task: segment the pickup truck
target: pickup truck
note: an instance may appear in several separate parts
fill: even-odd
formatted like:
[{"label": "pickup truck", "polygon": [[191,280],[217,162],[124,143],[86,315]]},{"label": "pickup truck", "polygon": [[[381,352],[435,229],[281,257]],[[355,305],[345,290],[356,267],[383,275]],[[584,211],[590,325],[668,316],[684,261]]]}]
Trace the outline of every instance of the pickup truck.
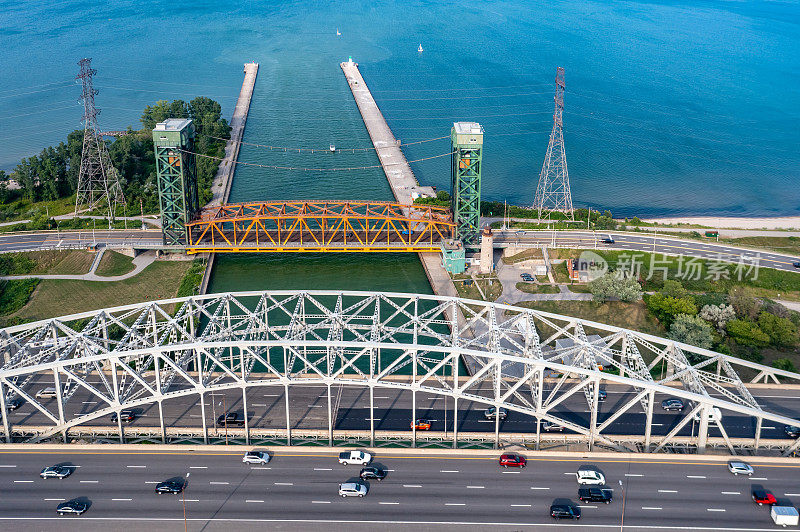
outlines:
[{"label": "pickup truck", "polygon": [[243,417],[240,417],[238,413],[234,412],[229,412],[218,417],[217,422],[217,426],[244,426],[245,422]]},{"label": "pickup truck", "polygon": [[347,465],[365,465],[369,464],[372,459],[371,455],[362,451],[347,451],[339,454],[338,460],[340,464]]},{"label": "pickup truck", "polygon": [[613,491],[609,489],[594,487],[589,487],[585,488],[579,488],[579,494],[578,498],[584,503],[593,502],[602,502],[608,505],[613,499]]}]

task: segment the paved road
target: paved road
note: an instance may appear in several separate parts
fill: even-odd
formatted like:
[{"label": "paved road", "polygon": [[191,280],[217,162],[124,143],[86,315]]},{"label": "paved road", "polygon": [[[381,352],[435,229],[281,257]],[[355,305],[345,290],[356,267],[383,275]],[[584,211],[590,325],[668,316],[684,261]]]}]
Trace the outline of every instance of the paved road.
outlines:
[{"label": "paved road", "polygon": [[[288,530],[417,530],[513,530],[565,526],[573,530],[620,530],[625,492],[624,530],[773,530],[768,509],[750,502],[750,487],[759,484],[771,490],[783,503],[800,504],[799,464],[755,465],[753,478],[732,477],[724,465],[688,460],[665,464],[646,459],[587,462],[580,460],[530,457],[529,467],[521,471],[500,470],[494,457],[468,455],[433,457],[411,452],[384,456],[377,449],[375,463],[390,470],[386,480],[370,483],[367,497],[342,499],[337,495],[338,483],[356,478],[358,466],[339,466],[334,454],[277,450],[268,466],[242,465],[239,454],[192,452],[90,450],[84,448],[69,452],[28,452],[0,451],[0,520],[13,520],[13,530],[132,530],[184,530],[183,507],[185,498],[188,531],[234,531],[258,528]],[[578,502],[574,471],[583,463],[598,467],[606,476],[608,486],[614,490],[614,501],[608,505],[583,504],[581,521],[553,523],[548,508],[555,500]],[[83,517],[58,517],[54,510],[60,500],[87,499],[92,505]],[[189,480],[185,496],[154,495],[154,483],[173,477]],[[36,475],[42,467],[58,463],[77,466],[74,473],[65,480],[42,480]]]},{"label": "paved road", "polygon": [[[331,403],[336,430],[370,430],[369,396],[368,388],[352,387],[332,387]],[[326,387],[290,387],[290,419],[293,428],[312,429],[328,429]],[[249,422],[251,428],[284,429],[286,425],[283,386],[265,386],[247,390]],[[410,430],[412,398],[410,392],[377,388],[374,395],[376,430],[397,431]],[[432,430],[453,432],[453,399],[421,391],[417,396],[417,417],[432,420]],[[202,427],[202,412],[198,395],[190,395],[163,401],[165,425],[169,427]],[[777,388],[751,390],[764,410],[796,419],[800,418],[800,391]],[[476,402],[460,401],[458,414],[459,432],[493,432],[494,424],[483,415],[486,405]],[[206,396],[206,423],[212,428],[217,415],[227,410],[243,413],[242,395],[239,390],[216,391]],[[607,429],[606,433],[627,435],[644,434],[645,411],[638,402],[628,413],[622,415]],[[590,417],[586,401],[582,394],[575,394],[553,410],[554,415],[587,425]],[[613,385],[606,388],[608,397],[601,405],[598,419],[601,423],[631,399],[631,388]],[[730,437],[754,437],[755,421],[751,418],[724,411],[723,424]],[[65,406],[66,417],[89,413],[102,407],[105,403],[80,389]],[[662,411],[658,404],[668,396],[657,394],[653,420],[653,435],[665,435],[681,420],[680,413]],[[25,404],[8,414],[13,424],[35,426],[51,424],[45,416],[29,404]],[[536,433],[536,418],[512,412],[501,424],[501,431],[515,433]],[[159,427],[159,418],[156,404],[133,409],[138,415],[132,426]],[[783,427],[766,421],[762,428],[762,439],[785,439]],[[26,389],[32,395],[41,388],[54,384],[38,376]],[[115,426],[104,416],[86,423],[90,426]],[[678,434],[685,437],[696,433],[697,428],[690,423]],[[57,417],[56,400],[49,400],[43,404]],[[86,382],[103,389],[97,377],[90,377]],[[721,436],[713,426],[710,430],[710,436]],[[486,396],[492,393],[487,387]],[[722,399],[721,394],[711,394]]]},{"label": "paved road", "polygon": [[[524,231],[495,231],[495,244],[513,244],[519,246],[548,244],[553,242],[562,247],[609,249],[617,249],[678,255],[683,255],[734,262],[743,262],[746,266],[757,261],[758,266],[790,271],[799,271],[792,265],[800,259],[795,256],[779,254],[766,251],[753,251],[726,245],[651,235],[637,235],[617,233],[580,231],[559,232],[545,231]],[[614,244],[605,244],[599,241],[609,236],[613,236]]]},{"label": "paved road", "polygon": [[61,231],[10,233],[0,233],[0,252],[6,252],[43,249],[86,247],[95,243],[112,245],[150,247],[162,245],[161,232],[157,230],[111,230],[99,230],[94,232],[90,231]]}]

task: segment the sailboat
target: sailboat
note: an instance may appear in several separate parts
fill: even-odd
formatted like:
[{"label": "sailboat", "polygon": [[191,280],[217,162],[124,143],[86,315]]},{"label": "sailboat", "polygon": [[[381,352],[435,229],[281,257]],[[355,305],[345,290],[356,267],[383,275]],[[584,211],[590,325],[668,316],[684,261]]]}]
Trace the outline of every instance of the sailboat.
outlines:
[{"label": "sailboat", "polygon": [[337,36],[341,36],[341,31],[340,33],[339,28],[337,28],[336,33]]},{"label": "sailboat", "polygon": [[418,52],[421,53],[423,52],[423,48],[421,44],[421,42],[418,47]]}]

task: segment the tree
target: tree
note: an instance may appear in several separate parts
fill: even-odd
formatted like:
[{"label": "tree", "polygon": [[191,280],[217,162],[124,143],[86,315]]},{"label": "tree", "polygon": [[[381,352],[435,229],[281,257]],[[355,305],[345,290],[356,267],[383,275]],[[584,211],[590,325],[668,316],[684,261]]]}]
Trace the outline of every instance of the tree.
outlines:
[{"label": "tree", "polygon": [[740,286],[736,286],[729,291],[728,301],[734,309],[738,318],[753,320],[757,319],[759,313],[761,309],[761,301],[751,295],[751,292]]},{"label": "tree", "polygon": [[163,121],[168,118],[189,118],[189,110],[185,101],[177,100],[170,102],[166,100],[160,100],[151,106],[147,106],[144,110],[140,120],[145,129],[152,130],[156,124]]},{"label": "tree", "polygon": [[678,314],[675,318],[669,330],[668,337],[673,340],[685,343],[709,350],[713,344],[713,333],[711,328],[708,323],[698,316],[694,316],[686,314]]},{"label": "tree", "polygon": [[758,325],[761,330],[769,336],[771,343],[777,346],[792,346],[798,343],[798,331],[796,326],[788,319],[779,317],[768,312],[762,312],[759,317],[758,321]]},{"label": "tree", "polygon": [[742,345],[754,347],[764,347],[768,345],[770,341],[769,335],[759,329],[758,325],[751,321],[743,319],[737,319],[727,322],[726,329],[728,334],[733,340]]},{"label": "tree", "polygon": [[630,302],[640,300],[642,297],[641,287],[636,279],[628,277],[622,278],[612,273],[607,273],[591,282],[589,286],[595,300],[604,301],[614,298],[621,301]]},{"label": "tree", "polygon": [[669,326],[678,314],[696,315],[698,310],[694,302],[691,298],[677,298],[665,295],[659,292],[647,297],[646,303],[648,308],[665,326]]},{"label": "tree", "polygon": [[700,311],[699,316],[703,319],[710,322],[719,332],[724,332],[725,326],[728,322],[736,317],[735,312],[732,306],[724,304],[718,305],[704,305]]},{"label": "tree", "polygon": [[796,368],[791,360],[787,358],[779,358],[774,360],[772,364],[773,367],[782,370],[792,372],[797,372]]},{"label": "tree", "polygon": [[682,285],[679,281],[675,280],[668,279],[664,280],[662,289],[660,291],[664,296],[671,297],[678,299],[687,298],[691,297],[686,289]]}]

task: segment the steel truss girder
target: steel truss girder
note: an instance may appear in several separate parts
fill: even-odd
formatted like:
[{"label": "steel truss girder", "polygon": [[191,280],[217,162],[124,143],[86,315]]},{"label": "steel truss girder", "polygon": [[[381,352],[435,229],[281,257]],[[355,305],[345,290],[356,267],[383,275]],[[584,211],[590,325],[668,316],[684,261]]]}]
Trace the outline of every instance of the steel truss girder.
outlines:
[{"label": "steel truss girder", "polygon": [[[307,385],[384,387],[416,392],[421,391],[501,407],[566,426],[596,444],[617,448],[624,447],[604,431],[639,401],[647,412],[655,393],[681,397],[692,403],[694,412],[707,412],[714,407],[756,418],[759,429],[763,420],[796,425],[796,420],[764,411],[756,402],[733,368],[738,366],[756,374],[756,378],[798,382],[799,375],[641,333],[584,320],[498,304],[436,296],[390,293],[319,291],[274,291],[214,294],[117,307],[0,329],[2,410],[10,397],[21,396],[53,423],[35,439],[46,438],[119,410],[191,394],[202,396],[218,390],[280,385],[286,387]],[[601,382],[628,385],[635,391],[619,411],[598,424],[596,395]],[[554,408],[581,391],[589,400],[592,421],[585,426],[559,418]],[[41,403],[30,392],[32,378],[52,379],[60,391],[55,410]],[[99,407],[78,415],[65,407],[78,391],[97,399]],[[458,381],[449,376],[462,359],[477,361],[475,373]],[[649,372],[662,360],[674,369],[666,378],[655,382]],[[657,450],[673,446],[679,429],[663,438],[652,438]],[[742,444],[731,440],[721,424],[717,425],[731,453]],[[562,375],[545,394],[543,376],[554,373]],[[569,339],[570,347],[560,351],[551,345],[558,339]],[[466,317],[460,325],[447,317],[456,310]],[[619,375],[599,370],[598,364],[618,369]],[[650,442],[649,425],[641,441]],[[709,395],[707,388],[722,395],[722,399]],[[642,350],[654,361],[647,365]],[[3,425],[7,437],[14,428]],[[591,341],[586,331],[599,334]],[[753,446],[760,446],[757,433]],[[99,384],[89,383],[96,375]]]}]

